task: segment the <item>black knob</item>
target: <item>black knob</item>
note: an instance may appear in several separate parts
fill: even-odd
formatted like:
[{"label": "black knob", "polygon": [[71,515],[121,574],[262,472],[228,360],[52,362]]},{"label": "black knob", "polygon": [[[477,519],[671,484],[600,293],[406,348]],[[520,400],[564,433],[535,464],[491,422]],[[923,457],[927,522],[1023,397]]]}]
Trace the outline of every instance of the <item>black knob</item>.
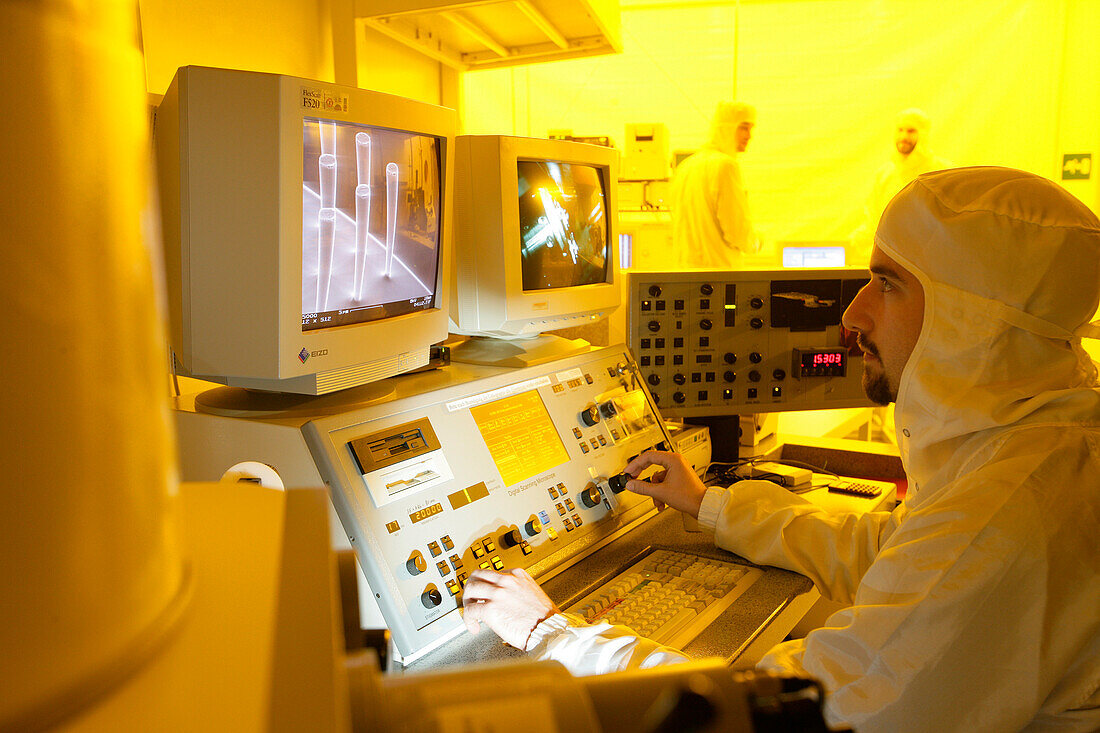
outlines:
[{"label": "black knob", "polygon": [[726,352],[723,357],[726,364],[731,364],[729,365],[735,364],[737,360],[737,356],[731,352]]},{"label": "black knob", "polygon": [[678,385],[682,385],[686,383],[686,376],[681,373],[676,373],[672,378],[674,383]]},{"label": "black knob", "polygon": [[513,529],[499,536],[500,543],[503,547],[508,548],[515,547],[521,543],[523,539],[519,529]]},{"label": "black knob", "polygon": [[596,485],[590,484],[583,492],[582,490],[580,497],[582,502],[586,507],[591,508],[595,507],[601,503],[602,497]]},{"label": "black knob", "polygon": [[647,381],[650,385],[655,386],[659,385],[661,380],[658,374],[653,373],[647,376]]},{"label": "black knob", "polygon": [[580,419],[583,424],[589,427],[596,425],[600,421],[601,417],[600,412],[597,406],[593,404],[589,406],[580,413]]},{"label": "black knob", "polygon": [[759,309],[763,307],[763,300],[759,297],[753,297],[750,301],[750,307],[753,309]]},{"label": "black knob", "polygon": [[424,556],[420,551],[414,551],[406,562],[406,566],[409,573],[415,576],[425,571],[427,566]]},{"label": "black knob", "polygon": [[649,331],[654,332],[659,331],[661,326],[659,322],[655,320],[648,321],[647,327]]},{"label": "black knob", "polygon": [[537,518],[534,517],[527,522],[526,521],[524,528],[528,536],[534,536],[540,533],[543,528],[541,521]]},{"label": "black knob", "polygon": [[782,369],[775,369],[772,374],[773,374],[773,379],[777,381],[781,381],[785,379],[787,373]]},{"label": "black knob", "polygon": [[749,380],[753,382],[758,382],[761,380],[762,376],[759,371],[755,370],[751,370],[749,373]]},{"label": "black knob", "polygon": [[757,317],[750,320],[750,327],[754,329],[761,329],[764,324],[763,320]]},{"label": "black knob", "polygon": [[724,379],[727,383],[731,383],[735,381],[736,377],[736,373],[731,370],[724,373]]},{"label": "black knob", "polygon": [[604,417],[611,418],[617,414],[617,409],[615,405],[612,401],[608,401],[600,405],[600,410]]},{"label": "black knob", "polygon": [[673,399],[677,404],[681,404],[686,401],[686,397],[683,392],[676,391],[673,395]]},{"label": "black knob", "polygon": [[749,356],[750,361],[755,364],[759,364],[763,359],[762,355],[758,352],[752,352]]},{"label": "black knob", "polygon": [[653,397],[653,401],[655,405],[659,405],[661,400],[661,399],[659,394],[653,394],[652,397]]},{"label": "black knob", "polygon": [[658,285],[655,284],[648,287],[648,292],[651,297],[659,297],[662,293],[662,288]]},{"label": "black knob", "polygon": [[424,607],[429,610],[440,605],[442,601],[442,596],[439,590],[433,586],[428,586],[421,595],[421,602]]},{"label": "black knob", "polygon": [[620,473],[608,479],[608,484],[612,492],[617,494],[625,490],[628,483],[632,476],[626,473]]},{"label": "black knob", "polygon": [[700,288],[701,295],[707,296],[711,295],[714,291],[713,285],[709,283],[703,283]]},{"label": "black knob", "polygon": [[699,325],[702,330],[710,330],[713,325],[710,319],[702,319]]}]

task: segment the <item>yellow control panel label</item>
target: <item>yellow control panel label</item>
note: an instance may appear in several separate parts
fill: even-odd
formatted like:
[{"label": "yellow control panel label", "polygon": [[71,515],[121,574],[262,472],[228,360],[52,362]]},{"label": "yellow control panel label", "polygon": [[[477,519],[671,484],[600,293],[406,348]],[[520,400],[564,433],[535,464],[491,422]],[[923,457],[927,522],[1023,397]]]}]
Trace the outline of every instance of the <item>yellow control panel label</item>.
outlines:
[{"label": "yellow control panel label", "polygon": [[568,454],[537,391],[529,391],[469,409],[506,486],[510,486],[566,462]]}]

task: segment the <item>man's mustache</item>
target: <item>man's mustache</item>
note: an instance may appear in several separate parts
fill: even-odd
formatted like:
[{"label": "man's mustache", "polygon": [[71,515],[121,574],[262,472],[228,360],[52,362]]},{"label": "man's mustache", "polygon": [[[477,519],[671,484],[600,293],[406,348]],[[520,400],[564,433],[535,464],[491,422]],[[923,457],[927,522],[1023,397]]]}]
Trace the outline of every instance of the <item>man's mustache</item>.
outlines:
[{"label": "man's mustache", "polygon": [[880,358],[878,348],[871,342],[866,341],[861,337],[857,336],[857,344],[862,351],[869,353],[876,358]]}]

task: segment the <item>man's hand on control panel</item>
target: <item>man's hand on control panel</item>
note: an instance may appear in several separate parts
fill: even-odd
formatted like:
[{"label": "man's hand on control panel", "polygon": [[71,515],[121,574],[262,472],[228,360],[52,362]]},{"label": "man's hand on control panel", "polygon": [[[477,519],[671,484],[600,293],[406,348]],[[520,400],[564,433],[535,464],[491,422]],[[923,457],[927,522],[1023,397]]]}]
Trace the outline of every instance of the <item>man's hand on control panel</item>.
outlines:
[{"label": "man's hand on control panel", "polygon": [[463,588],[463,619],[469,631],[474,634],[479,632],[481,623],[486,625],[511,646],[524,650],[531,633],[540,622],[560,611],[535,581],[525,570],[517,568],[503,573],[490,570],[475,570]]},{"label": "man's hand on control panel", "polygon": [[626,490],[652,497],[659,509],[666,505],[697,518],[702,501],[707,489],[693,469],[680,454],[660,451],[647,451],[634,459],[627,466],[624,472],[636,477],[651,466],[657,466],[664,470],[659,470],[646,480],[633,478],[627,483]]}]

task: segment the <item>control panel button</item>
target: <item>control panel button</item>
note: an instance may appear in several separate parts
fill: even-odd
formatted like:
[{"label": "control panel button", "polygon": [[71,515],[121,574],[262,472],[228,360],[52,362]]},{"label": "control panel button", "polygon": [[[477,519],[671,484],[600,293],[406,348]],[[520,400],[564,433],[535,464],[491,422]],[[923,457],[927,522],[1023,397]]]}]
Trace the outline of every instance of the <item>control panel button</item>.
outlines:
[{"label": "control panel button", "polygon": [[441,576],[447,576],[450,572],[450,568],[446,561],[441,560],[437,562],[437,569]]},{"label": "control panel button", "polygon": [[485,551],[482,547],[478,545],[474,545],[471,549],[473,555],[475,559],[479,559],[485,556]]},{"label": "control panel button", "polygon": [[499,540],[502,547],[509,548],[519,545],[523,540],[521,533],[518,529],[512,529],[500,536]]},{"label": "control panel button", "polygon": [[704,330],[710,330],[713,326],[713,322],[709,319],[702,319],[699,324],[700,328]]},{"label": "control panel button", "polygon": [[755,370],[751,370],[748,375],[749,380],[752,382],[758,382],[761,380],[762,376],[759,371]]},{"label": "control panel button", "polygon": [[450,551],[454,549],[454,544],[449,535],[446,535],[441,538],[441,542],[443,547],[446,551]]},{"label": "control panel button", "polygon": [[663,293],[662,288],[658,285],[654,284],[649,286],[648,291],[649,295],[654,298],[658,297]]},{"label": "control panel button", "polygon": [[525,541],[520,545],[521,550],[524,555],[528,555],[532,553],[533,549],[530,544]]},{"label": "control panel button", "polygon": [[672,379],[674,383],[678,385],[682,385],[686,383],[686,378],[684,374],[680,373],[676,373]]},{"label": "control panel button", "polygon": [[575,508],[575,506],[571,500],[567,498],[564,502],[565,506],[568,511],[573,511]]},{"label": "control panel button", "polygon": [[648,321],[647,327],[650,332],[657,332],[660,330],[661,326],[660,322],[655,320]]},{"label": "control panel button", "polygon": [[600,405],[600,411],[604,417],[610,418],[616,415],[618,410],[613,401],[608,400]]},{"label": "control panel button", "polygon": [[491,558],[491,563],[494,570],[500,571],[504,569],[504,564],[502,560],[498,557]]},{"label": "control panel button", "polygon": [[544,527],[538,518],[533,518],[524,524],[524,528],[528,536],[534,536],[540,533]]},{"label": "control panel button", "polygon": [[423,592],[421,595],[421,603],[425,608],[430,610],[439,606],[442,602],[442,596],[439,590],[433,585],[429,585]]},{"label": "control panel button", "polygon": [[653,386],[657,386],[661,383],[660,376],[654,373],[647,376],[647,382]]},{"label": "control panel button", "polygon": [[723,378],[725,382],[730,383],[734,382],[736,379],[736,373],[733,371],[727,371],[723,373]]},{"label": "control panel button", "polygon": [[582,520],[580,516],[575,514],[572,518],[575,527],[579,527],[583,524]]},{"label": "control panel button", "polygon": [[784,380],[786,376],[786,372],[782,369],[774,369],[772,375],[774,380],[779,381]]},{"label": "control panel button", "polygon": [[414,551],[410,556],[406,562],[406,567],[409,573],[415,576],[426,571],[427,565],[424,556],[420,551]]},{"label": "control panel button", "polygon": [[758,352],[752,352],[749,356],[749,360],[754,364],[759,364],[763,359],[762,355]]},{"label": "control panel button", "polygon": [[428,548],[432,556],[436,557],[443,553],[438,543],[433,541],[428,544]]},{"label": "control panel button", "polygon": [[714,290],[713,285],[709,283],[703,283],[700,287],[700,293],[705,296],[709,296],[713,294]]},{"label": "control panel button", "polygon": [[754,297],[750,299],[749,304],[752,309],[757,310],[763,307],[764,303],[763,299],[759,297]]},{"label": "control panel button", "polygon": [[455,596],[459,593],[461,588],[459,584],[456,580],[452,579],[448,579],[446,582],[446,586],[448,591],[451,596]]},{"label": "control panel button", "polygon": [[556,530],[552,527],[548,527],[546,531],[547,533],[547,537],[552,541],[556,540],[558,536]]},{"label": "control panel button", "polygon": [[496,551],[495,545],[491,539],[485,539],[483,542],[483,546],[487,552],[491,553]]},{"label": "control panel button", "polygon": [[564,483],[560,482],[556,485],[558,490],[558,491],[561,496],[565,496],[568,492],[568,490]]},{"label": "control panel button", "polygon": [[586,426],[591,427],[596,425],[601,419],[600,411],[595,404],[591,404],[584,409],[580,414],[580,421]]},{"label": "control panel button", "polygon": [[764,322],[761,318],[752,318],[749,324],[752,329],[759,329],[763,328]]},{"label": "control panel button", "polygon": [[723,357],[724,362],[731,365],[735,364],[737,360],[737,355],[731,352],[726,352]]},{"label": "control panel button", "polygon": [[460,569],[462,566],[462,560],[457,554],[453,554],[449,557],[449,561],[452,567],[456,570]]},{"label": "control panel button", "polygon": [[682,392],[678,391],[673,394],[673,401],[678,404],[683,404],[686,400],[686,395]]}]

